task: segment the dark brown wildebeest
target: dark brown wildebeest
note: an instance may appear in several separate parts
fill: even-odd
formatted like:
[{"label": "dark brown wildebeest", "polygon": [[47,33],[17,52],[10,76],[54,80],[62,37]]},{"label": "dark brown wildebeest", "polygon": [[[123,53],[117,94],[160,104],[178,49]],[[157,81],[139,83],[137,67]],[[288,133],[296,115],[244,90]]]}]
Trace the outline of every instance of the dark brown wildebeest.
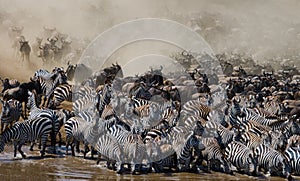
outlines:
[{"label": "dark brown wildebeest", "polygon": [[20,45],[21,60],[23,63],[25,58],[28,63],[30,60],[30,56],[31,48],[29,44],[28,45],[28,41],[19,41]]}]

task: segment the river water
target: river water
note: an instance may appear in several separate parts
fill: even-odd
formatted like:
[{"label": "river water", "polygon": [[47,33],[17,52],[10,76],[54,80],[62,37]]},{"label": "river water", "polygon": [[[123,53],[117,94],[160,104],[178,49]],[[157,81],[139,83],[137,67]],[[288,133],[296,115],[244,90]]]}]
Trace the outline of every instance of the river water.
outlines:
[{"label": "river water", "polygon": [[[46,154],[45,158],[41,159],[39,156],[39,152],[37,149],[34,151],[29,151],[28,146],[24,146],[22,149],[27,155],[27,159],[21,159],[19,153],[15,159],[13,156],[13,149],[12,145],[7,145],[3,153],[0,154],[0,180],[221,180],[265,180],[266,178],[251,177],[239,174],[229,175],[215,172],[209,173],[202,173],[198,174],[190,173],[169,173],[159,174],[153,173],[138,175],[125,174],[121,175],[113,171],[109,170],[102,164],[96,165],[96,161],[91,159],[83,159],[82,154],[75,157],[65,155],[65,147],[58,148],[58,154],[55,155],[51,154]],[[275,177],[268,177],[267,180],[284,180],[283,178]]]}]

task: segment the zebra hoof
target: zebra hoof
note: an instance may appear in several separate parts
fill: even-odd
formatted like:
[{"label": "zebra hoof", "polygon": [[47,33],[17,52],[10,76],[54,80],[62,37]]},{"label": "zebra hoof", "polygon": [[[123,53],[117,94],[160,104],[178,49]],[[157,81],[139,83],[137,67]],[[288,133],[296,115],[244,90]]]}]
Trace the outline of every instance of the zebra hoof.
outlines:
[{"label": "zebra hoof", "polygon": [[293,178],[289,173],[286,179],[289,181],[292,181],[293,179]]},{"label": "zebra hoof", "polygon": [[45,154],[46,153],[42,151],[40,152],[41,154],[41,158],[44,158]]}]

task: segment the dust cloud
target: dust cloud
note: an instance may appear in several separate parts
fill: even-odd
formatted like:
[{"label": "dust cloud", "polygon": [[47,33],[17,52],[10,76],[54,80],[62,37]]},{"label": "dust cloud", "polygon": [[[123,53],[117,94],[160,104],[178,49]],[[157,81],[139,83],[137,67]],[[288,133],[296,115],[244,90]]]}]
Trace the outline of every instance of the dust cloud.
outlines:
[{"label": "dust cloud", "polygon": [[[22,77],[24,76],[17,76],[16,69],[20,72],[26,72],[25,67],[32,72],[34,68],[41,67],[40,58],[31,56],[32,64],[28,66],[20,66],[20,62],[13,55],[13,51],[11,47],[12,42],[8,37],[8,30],[10,26],[24,26],[23,34],[30,43],[34,42],[36,37],[40,36],[44,26],[51,27],[55,27],[58,31],[67,34],[72,38],[74,45],[76,41],[83,40],[90,43],[97,35],[111,27],[125,21],[141,18],[163,18],[177,21],[190,27],[199,33],[211,46],[216,53],[230,52],[243,53],[253,56],[258,62],[273,61],[280,61],[288,59],[299,67],[300,47],[300,15],[299,10],[300,6],[300,2],[296,0],[268,0],[264,1],[256,0],[245,0],[241,1],[231,0],[187,0],[183,1],[179,0],[124,0],[120,1],[100,0],[49,0],[45,1],[33,0],[0,0],[0,37],[1,41],[0,48],[0,54],[1,66],[0,75]],[[15,68],[7,68],[8,65]]]}]

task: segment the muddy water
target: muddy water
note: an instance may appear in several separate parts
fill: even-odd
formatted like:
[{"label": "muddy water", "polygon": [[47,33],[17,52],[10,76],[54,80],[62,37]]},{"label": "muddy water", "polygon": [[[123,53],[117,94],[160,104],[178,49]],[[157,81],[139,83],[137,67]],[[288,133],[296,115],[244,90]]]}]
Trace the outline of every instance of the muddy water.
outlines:
[{"label": "muddy water", "polygon": [[[202,173],[198,174],[188,173],[180,173],[158,174],[155,173],[139,175],[129,175],[131,174],[120,175],[115,172],[105,168],[104,164],[96,165],[96,160],[87,159],[83,159],[81,155],[75,157],[69,156],[65,156],[65,147],[58,148],[58,154],[54,155],[48,153],[44,159],[39,158],[39,151],[29,151],[27,145],[22,149],[27,155],[27,159],[21,159],[19,153],[15,159],[13,156],[13,148],[11,145],[7,145],[3,153],[0,154],[0,180],[159,180],[230,180],[256,180],[264,178],[250,177],[238,174],[232,175],[228,175],[220,173]],[[269,177],[270,180],[284,180],[284,179],[276,177]]]}]

